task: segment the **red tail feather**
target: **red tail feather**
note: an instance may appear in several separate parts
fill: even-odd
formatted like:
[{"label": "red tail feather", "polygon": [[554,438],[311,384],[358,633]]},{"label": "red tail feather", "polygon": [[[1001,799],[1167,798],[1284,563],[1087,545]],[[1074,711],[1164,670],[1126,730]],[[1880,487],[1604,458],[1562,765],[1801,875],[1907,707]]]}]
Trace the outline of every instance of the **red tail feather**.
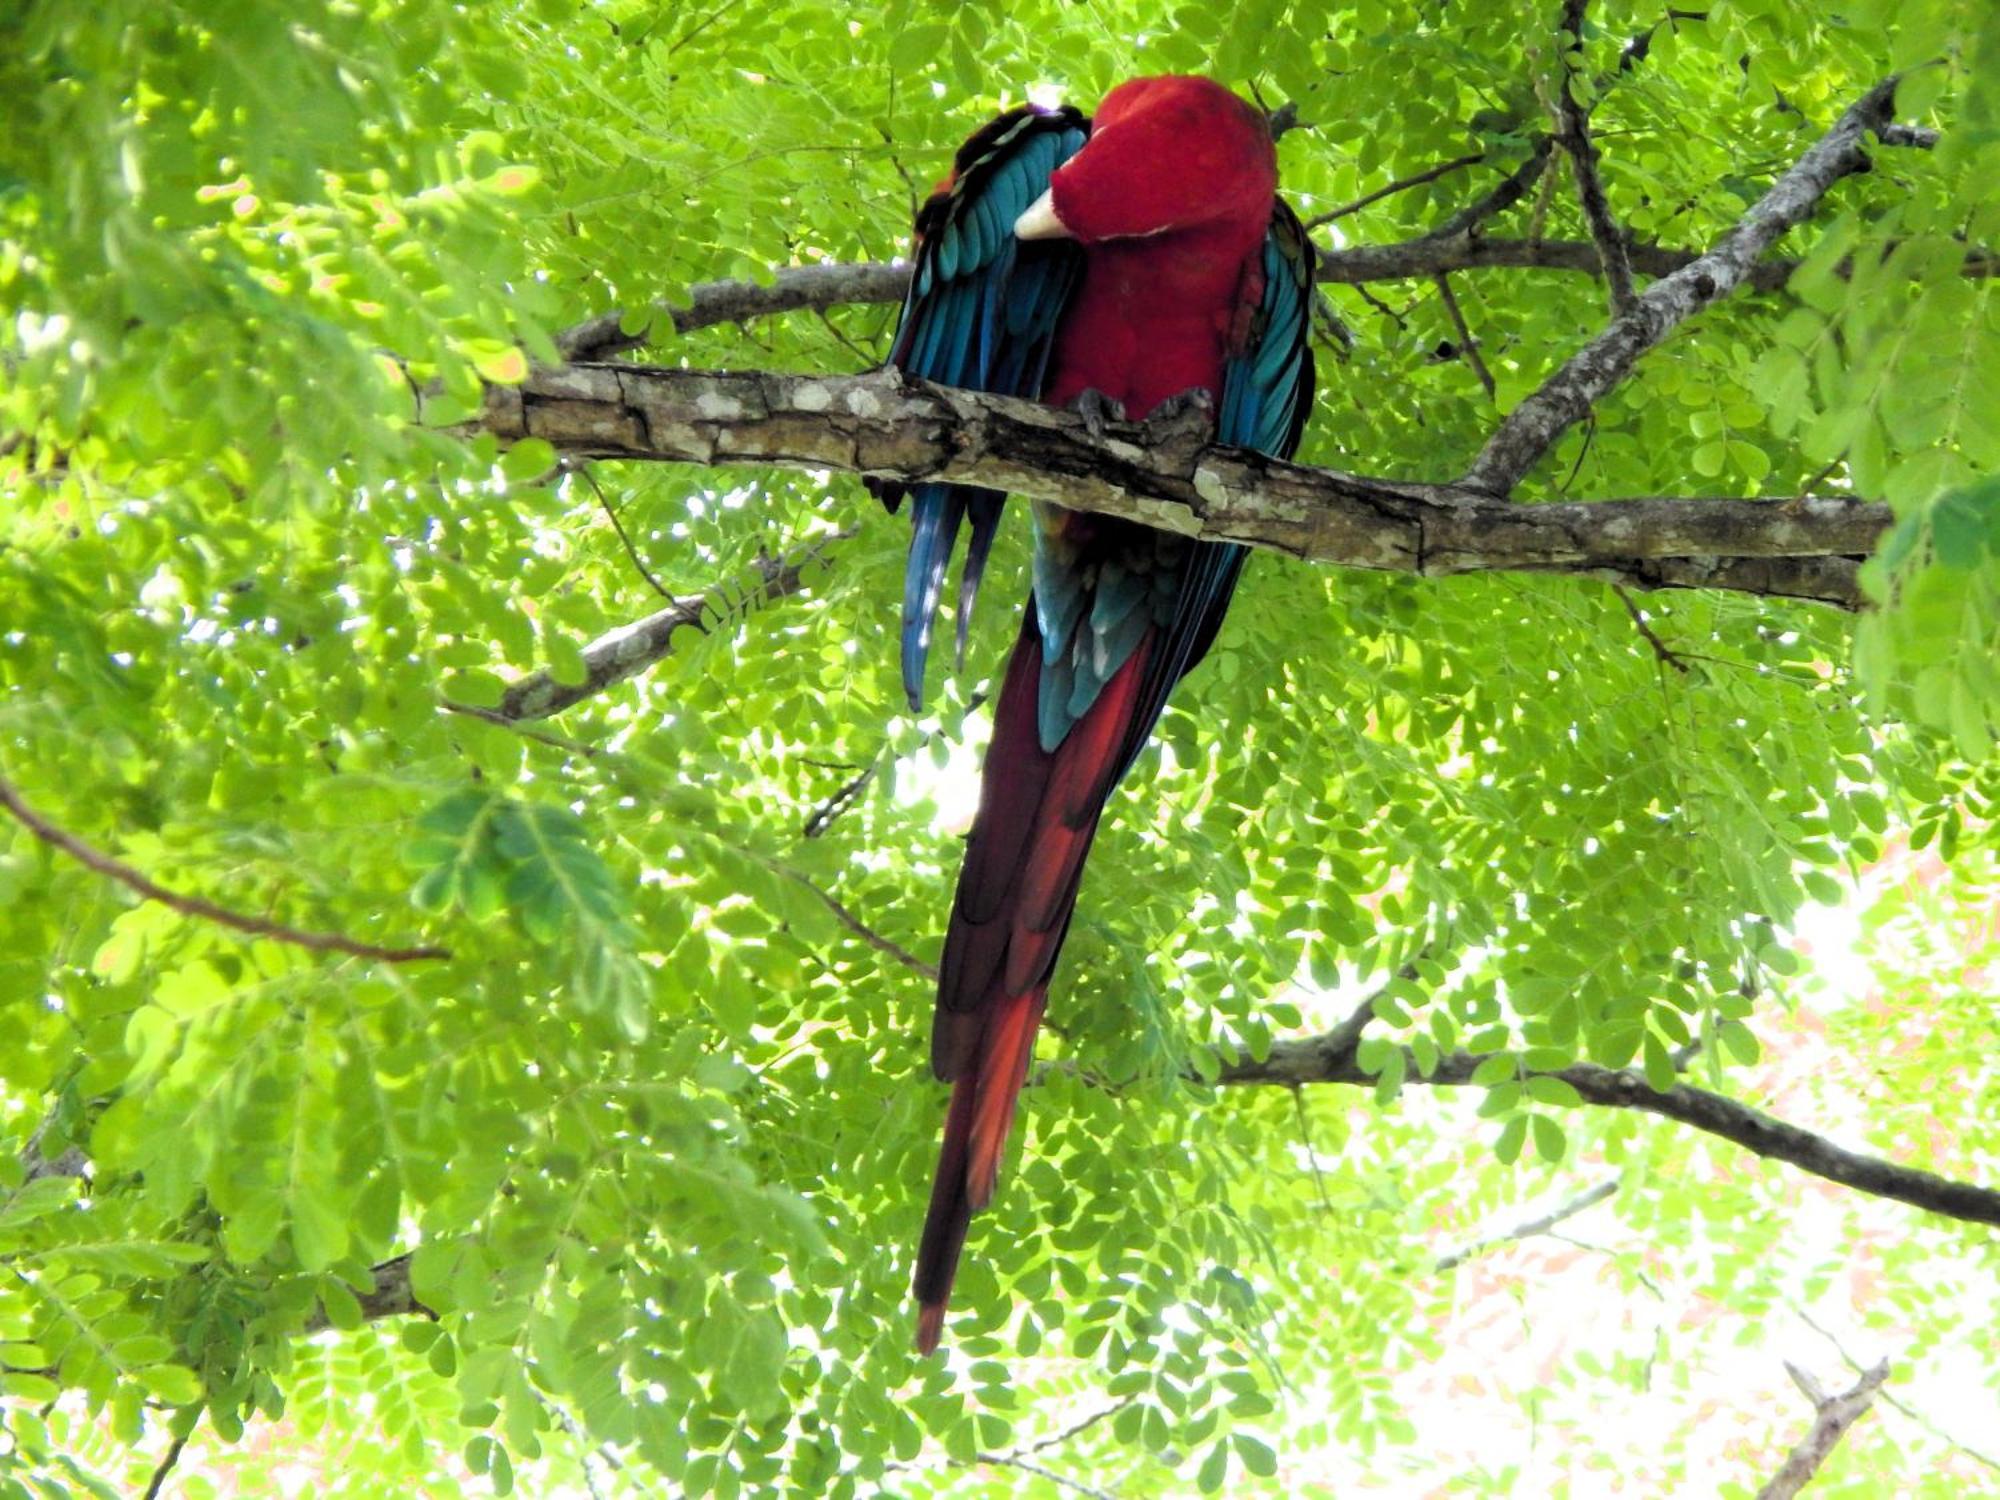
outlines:
[{"label": "red tail feather", "polygon": [[916,1346],[925,1354],[935,1349],[970,1217],[991,1199],[1041,1021],[1050,974],[1074,909],[1082,867],[1118,767],[1124,762],[1153,635],[1146,636],[1054,753],[1041,749],[1035,712],[1042,647],[1032,611],[1024,622],[996,710],[994,733],[984,766],[981,804],[968,844],[943,955],[933,1042],[934,1066],[954,1087],[914,1279],[920,1311]]}]

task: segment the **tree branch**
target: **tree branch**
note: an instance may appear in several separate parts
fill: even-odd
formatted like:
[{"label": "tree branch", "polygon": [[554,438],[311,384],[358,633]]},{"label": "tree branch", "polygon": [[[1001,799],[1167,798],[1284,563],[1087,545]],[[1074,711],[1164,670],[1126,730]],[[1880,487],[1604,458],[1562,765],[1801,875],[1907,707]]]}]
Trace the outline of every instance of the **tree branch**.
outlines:
[{"label": "tree branch", "polygon": [[1497,389],[1495,381],[1477,347],[1477,343],[1455,295],[1452,290],[1447,276],[1440,274],[1434,279],[1437,290],[1459,336],[1461,353],[1485,390],[1489,400],[1497,400]]},{"label": "tree branch", "polygon": [[188,1443],[192,1430],[187,1433],[177,1434],[152,1472],[141,1500],[158,1500],[168,1479],[177,1465]]},{"label": "tree branch", "polygon": [[[1882,1402],[1922,1428],[1939,1441],[1989,1470],[2000,1473],[2000,1458],[1964,1443],[1926,1416],[1884,1388],[1878,1395]],[[1834,1333],[1815,1319],[1803,1306],[1787,1297],[1786,1304],[1799,1319],[1828,1343],[1853,1372],[1863,1375],[1870,1367],[1858,1360]]]},{"label": "tree branch", "polygon": [[938,968],[917,956],[869,926],[837,898],[803,874],[772,862],[767,862],[767,867],[774,872],[803,886],[821,902],[841,925],[864,943],[934,983],[938,978]]},{"label": "tree branch", "polygon": [[[1198,421],[1111,426],[1095,438],[1078,415],[1025,401],[930,385],[889,370],[854,376],[825,377],[602,364],[535,370],[521,387],[492,387],[480,426],[507,441],[538,436],[575,455],[861,473],[910,482],[938,479],[980,485],[1197,536],[1283,551],[1301,559],[1432,576],[1487,570],[1582,573],[1641,588],[1698,587],[1861,606],[1855,559],[1867,556],[1890,519],[1886,506],[1845,499],[1765,501],[1647,498],[1520,507],[1458,486],[1391,481],[1296,465],[1202,442]],[[671,631],[691,622],[691,600],[589,647],[590,681],[569,689],[537,678],[510,691],[500,710],[509,717],[540,717],[600,689],[663,655]]]},{"label": "tree branch", "polygon": [[[1530,156],[1494,188],[1429,231],[1410,246],[1424,245],[1440,247],[1469,241],[1481,225],[1525,198],[1546,171],[1553,142],[1547,135],[1535,137]],[[1328,274],[1329,263],[1341,261],[1341,252],[1323,253],[1318,275],[1321,280],[1341,279]],[[1401,247],[1381,247],[1392,252]],[[1436,267],[1432,274],[1449,267]]]},{"label": "tree branch", "polygon": [[[403,1254],[372,1267],[374,1287],[358,1297],[364,1323],[414,1314],[436,1321],[437,1313],[417,1300],[411,1287],[410,1278],[411,1254]],[[307,1336],[328,1330],[334,1326],[321,1306],[314,1311],[301,1331],[301,1336]]]},{"label": "tree branch", "polygon": [[1060,1487],[1071,1490],[1092,1500],[1116,1500],[1110,1493],[1014,1454],[981,1452],[978,1456],[978,1463],[1016,1468],[1051,1482]]},{"label": "tree branch", "polygon": [[901,302],[910,275],[908,264],[861,262],[786,267],[777,271],[768,284],[726,279],[691,286],[686,305],[641,310],[636,331],[627,334],[621,327],[627,316],[622,310],[609,311],[558,334],[555,343],[566,359],[606,358],[647,344],[657,323],[668,323],[678,335],[722,324],[738,324],[794,310],[822,310],[836,305]]},{"label": "tree branch", "polygon": [[1424,171],[1399,179],[1336,208],[1319,214],[1305,221],[1307,229],[1317,228],[1352,214],[1369,205],[1385,198],[1437,180],[1453,171],[1485,161],[1486,153],[1481,151],[1460,156]]},{"label": "tree branch", "polygon": [[[889,747],[885,744],[867,765],[858,769],[853,776],[815,808],[801,828],[802,837],[809,839],[823,836],[837,819],[855,806],[866,789],[879,774],[885,761],[889,759]],[[907,753],[912,756],[931,745],[944,731],[939,729],[928,733]],[[988,695],[982,690],[971,695],[966,704],[966,713],[974,712],[985,703]]]},{"label": "tree branch", "polygon": [[450,950],[436,946],[385,947],[360,941],[339,933],[301,930],[271,920],[230,910],[205,899],[169,891],[132,867],[95,848],[31,810],[12,783],[0,777],[0,806],[26,827],[36,838],[66,853],[89,868],[133,890],[144,899],[157,901],[188,917],[209,921],[236,931],[316,951],[340,953],[383,962],[411,962],[451,958]]},{"label": "tree branch", "polygon": [[1560,25],[1568,40],[1563,44],[1561,77],[1558,83],[1557,115],[1560,129],[1559,140],[1571,160],[1583,212],[1591,233],[1608,286],[1612,312],[1617,317],[1627,312],[1634,299],[1631,269],[1623,237],[1614,220],[1598,169],[1600,154],[1590,134],[1588,112],[1576,95],[1580,77],[1573,58],[1581,56],[1583,18],[1589,0],[1566,0]]},{"label": "tree branch", "polygon": [[1684,267],[1656,281],[1603,331],[1509,413],[1459,483],[1494,496],[1507,496],[1567,429],[1585,416],[1598,399],[1624,380],[1640,357],[1660,343],[1675,327],[1743,282],[1760,255],[1782,234],[1807,218],[1835,183],[1870,166],[1861,144],[1866,133],[1888,126],[1897,79],[1892,76],[1868,91],[1759,199],[1714,247]]},{"label": "tree branch", "polygon": [[[1322,251],[1317,273],[1320,283],[1355,285],[1424,278],[1455,271],[1497,269],[1539,270],[1596,275],[1601,273],[1598,248],[1587,240],[1504,239],[1462,234],[1448,238],[1426,238],[1383,245],[1362,245]],[[1629,263],[1636,272],[1651,277],[1665,277],[1694,264],[1702,253],[1691,249],[1646,244],[1627,245]],[[1800,263],[1791,257],[1760,260],[1745,276],[1742,285],[1766,294],[1782,289]],[[2000,253],[1969,248],[1960,273],[1971,280],[2000,277]]]},{"label": "tree branch", "polygon": [[543,671],[511,683],[497,708],[489,709],[445,702],[445,709],[508,724],[549,717],[634,676],[673,653],[676,634],[685,627],[706,630],[709,618],[725,619],[737,611],[795,594],[805,587],[807,569],[822,560],[828,548],[855,535],[850,529],[815,539],[776,558],[762,558],[758,563],[759,580],[732,606],[718,610],[714,592],[676,598],[668,607],[603,635],[583,648],[585,679],[575,683],[562,683]]},{"label": "tree branch", "polygon": [[[1545,1074],[1569,1083],[1586,1104],[1655,1114],[1730,1141],[1765,1159],[1782,1161],[1808,1173],[1873,1196],[1888,1198],[1959,1221],[2000,1226],[2000,1192],[1849,1151],[1821,1136],[1776,1119],[1734,1099],[1683,1084],[1657,1093],[1637,1071],[1580,1063]],[[1216,1086],[1264,1085],[1293,1088],[1320,1083],[1373,1088],[1377,1078],[1359,1068],[1354,1038],[1344,1028],[1315,1037],[1278,1041],[1261,1062],[1245,1055],[1223,1065]],[[1468,1087],[1484,1056],[1460,1052],[1441,1057],[1427,1075],[1405,1048],[1405,1086]]]},{"label": "tree branch", "polygon": [[[768,283],[723,279],[691,287],[688,305],[643,310],[641,331],[629,334],[619,331],[625,312],[613,309],[557,334],[557,348],[570,360],[604,359],[645,346],[664,325],[681,335],[724,324],[741,324],[793,311],[822,312],[835,306],[897,304],[905,296],[910,270],[903,262],[854,262],[778,268]],[[1456,218],[1418,238],[1381,245],[1361,245],[1321,250],[1315,278],[1322,284],[1356,285],[1427,278],[1454,271],[1508,269],[1601,275],[1598,249],[1591,241],[1490,238],[1452,227]],[[1700,259],[1699,251],[1669,246],[1632,244],[1626,248],[1632,269],[1653,278],[1669,275]],[[1744,279],[1748,288],[1764,294],[1781,290],[1799,263],[1795,258],[1761,260]],[[1970,280],[2000,277],[2000,254],[1969,248],[1961,273]],[[1492,194],[1464,212],[1482,220],[1519,198],[1500,202]],[[1906,137],[1910,127],[1887,126],[1882,137],[1885,144],[1922,144]],[[1529,182],[1540,177],[1546,165],[1546,155],[1531,159]]]},{"label": "tree branch", "polygon": [[1758,1491],[1758,1500],[1791,1500],[1812,1478],[1851,1425],[1869,1408],[1890,1371],[1887,1359],[1863,1373],[1854,1386],[1836,1396],[1826,1396],[1811,1378],[1788,1364],[1787,1370],[1815,1407],[1815,1419],[1809,1431],[1789,1455],[1777,1473]]},{"label": "tree branch", "polygon": [[1546,1233],[1565,1220],[1572,1218],[1616,1194],[1622,1183],[1622,1174],[1614,1174],[1537,1215],[1498,1234],[1472,1242],[1437,1259],[1432,1267],[1437,1273],[1448,1271],[1494,1248]]}]

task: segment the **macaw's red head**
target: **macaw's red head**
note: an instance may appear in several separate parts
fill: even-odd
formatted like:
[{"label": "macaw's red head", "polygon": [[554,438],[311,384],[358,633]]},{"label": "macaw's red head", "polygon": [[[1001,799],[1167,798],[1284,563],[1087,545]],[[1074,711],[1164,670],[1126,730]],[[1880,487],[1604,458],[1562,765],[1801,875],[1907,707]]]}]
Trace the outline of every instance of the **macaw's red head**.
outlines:
[{"label": "macaw's red head", "polygon": [[1050,191],[1020,216],[1015,232],[1023,239],[1069,237],[1084,243],[1147,237],[1194,229],[1237,231],[1253,242],[1265,232],[1277,184],[1276,152],[1263,114],[1214,81],[1190,75],[1134,79],[1118,86],[1102,100],[1088,142],[1052,175]]}]

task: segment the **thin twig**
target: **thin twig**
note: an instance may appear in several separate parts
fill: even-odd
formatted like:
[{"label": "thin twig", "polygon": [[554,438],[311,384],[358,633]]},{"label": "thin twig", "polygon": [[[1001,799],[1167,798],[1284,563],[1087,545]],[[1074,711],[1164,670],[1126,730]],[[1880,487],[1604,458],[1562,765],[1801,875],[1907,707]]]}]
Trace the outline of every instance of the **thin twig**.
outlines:
[{"label": "thin twig", "polygon": [[1688,662],[1665,643],[1654,630],[1641,609],[1622,585],[1613,585],[1613,591],[1624,605],[1642,638],[1649,644],[1660,662],[1685,675],[1691,671]]},{"label": "thin twig", "polygon": [[1821,468],[1801,486],[1795,498],[1802,499],[1810,496],[1837,471],[1843,466],[1847,456],[1844,452]]},{"label": "thin twig", "polygon": [[1556,1225],[1576,1216],[1614,1195],[1622,1184],[1622,1174],[1614,1174],[1549,1209],[1502,1232],[1465,1245],[1438,1258],[1432,1268],[1437,1272],[1448,1271],[1494,1248],[1550,1232]]},{"label": "thin twig", "polygon": [[772,861],[764,860],[767,868],[802,885],[815,896],[842,925],[868,945],[887,955],[900,964],[935,982],[938,977],[938,969],[872,928],[834,896],[804,874]]},{"label": "thin twig", "polygon": [[[836,820],[850,810],[879,773],[888,752],[886,745],[875,758],[817,806],[801,828],[802,836],[809,839],[823,836]],[[973,694],[967,701],[966,710],[968,714],[979,709],[987,699],[987,693],[982,691]],[[912,755],[930,745],[942,731],[934,731],[923,738],[911,751]]]},{"label": "thin twig", "polygon": [[1013,1451],[1015,1457],[1027,1454],[1041,1452],[1064,1444],[1138,1401],[1138,1393],[1133,1393],[1052,1434],[1027,1444]]},{"label": "thin twig", "polygon": [[478,719],[506,729],[520,736],[565,752],[592,759],[599,754],[600,747],[592,745],[547,731],[533,728],[494,709],[465,704],[450,700],[439,700],[439,711]]},{"label": "thin twig", "polygon": [[816,317],[830,335],[866,367],[871,367],[880,362],[878,355],[859,346],[833,322],[825,308],[814,309]]},{"label": "thin twig", "polygon": [[1461,156],[1422,172],[1400,179],[1344,205],[1306,220],[1305,226],[1309,231],[1349,215],[1382,199],[1434,181],[1452,172],[1485,161],[1486,153],[1481,151]]},{"label": "thin twig", "polygon": [[577,1421],[555,1398],[543,1394],[543,1403],[552,1413],[576,1446],[580,1466],[586,1488],[593,1500],[609,1500],[599,1484],[591,1460],[597,1455]]},{"label": "thin twig", "polygon": [[1485,222],[1510,208],[1527,194],[1546,171],[1553,142],[1548,135],[1535,137],[1530,156],[1493,189],[1458,212],[1452,215],[1421,237],[1422,242],[1438,243],[1469,235]]},{"label": "thin twig", "polygon": [[1311,1134],[1310,1123],[1306,1108],[1303,1089],[1294,1089],[1292,1095],[1300,1142],[1304,1149],[1312,1174],[1322,1210],[1330,1215],[1333,1211],[1333,1206]]},{"label": "thin twig", "polygon": [[1100,1489],[1018,1456],[996,1453],[980,1453],[977,1458],[979,1463],[1012,1467],[1038,1476],[1058,1485],[1095,1500],[1116,1500],[1115,1493]]},{"label": "thin twig", "polygon": [[671,600],[675,597],[650,570],[623,526],[621,519],[587,464],[571,461],[564,464],[568,472],[578,474],[588,483],[634,567],[653,591],[661,597]]},{"label": "thin twig", "polygon": [[1490,399],[1497,400],[1497,389],[1495,381],[1478,350],[1472,333],[1446,275],[1440,274],[1434,279],[1436,287],[1458,333],[1460,352],[1481,383]]},{"label": "thin twig", "polygon": [[152,1474],[142,1500],[158,1500],[165,1483],[177,1464],[188,1443],[192,1430],[188,1433],[176,1436]]},{"label": "thin twig", "polygon": [[802,836],[809,839],[820,837],[831,827],[832,823],[852,806],[877,775],[879,761],[864,768],[844,783],[814,809],[802,827]]},{"label": "thin twig", "polygon": [[451,958],[450,950],[437,946],[386,947],[363,942],[338,933],[308,931],[227,909],[203,898],[171,892],[128,865],[100,851],[52,823],[29,807],[11,783],[0,777],[0,804],[37,837],[95,871],[133,890],[143,898],[156,901],[191,918],[199,918],[252,936],[263,937],[316,951],[331,951],[384,962],[410,962]]}]

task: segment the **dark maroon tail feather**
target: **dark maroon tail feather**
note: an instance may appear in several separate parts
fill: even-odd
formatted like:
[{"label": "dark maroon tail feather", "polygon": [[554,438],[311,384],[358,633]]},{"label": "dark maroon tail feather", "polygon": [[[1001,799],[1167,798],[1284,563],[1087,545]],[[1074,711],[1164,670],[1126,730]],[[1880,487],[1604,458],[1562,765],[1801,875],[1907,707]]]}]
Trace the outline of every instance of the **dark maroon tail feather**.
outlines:
[{"label": "dark maroon tail feather", "polygon": [[1106,800],[1129,754],[1147,663],[1158,636],[1149,632],[1054,752],[1042,750],[1035,723],[1042,647],[1031,609],[1016,646],[996,709],[994,731],[983,769],[981,802],[962,867],[943,956],[933,1034],[934,1070],[954,1088],[913,1283],[920,1306],[916,1346],[926,1354],[936,1347],[969,1220],[991,1198],[1041,1021],[1051,972],[1074,910],[1082,868]]}]

